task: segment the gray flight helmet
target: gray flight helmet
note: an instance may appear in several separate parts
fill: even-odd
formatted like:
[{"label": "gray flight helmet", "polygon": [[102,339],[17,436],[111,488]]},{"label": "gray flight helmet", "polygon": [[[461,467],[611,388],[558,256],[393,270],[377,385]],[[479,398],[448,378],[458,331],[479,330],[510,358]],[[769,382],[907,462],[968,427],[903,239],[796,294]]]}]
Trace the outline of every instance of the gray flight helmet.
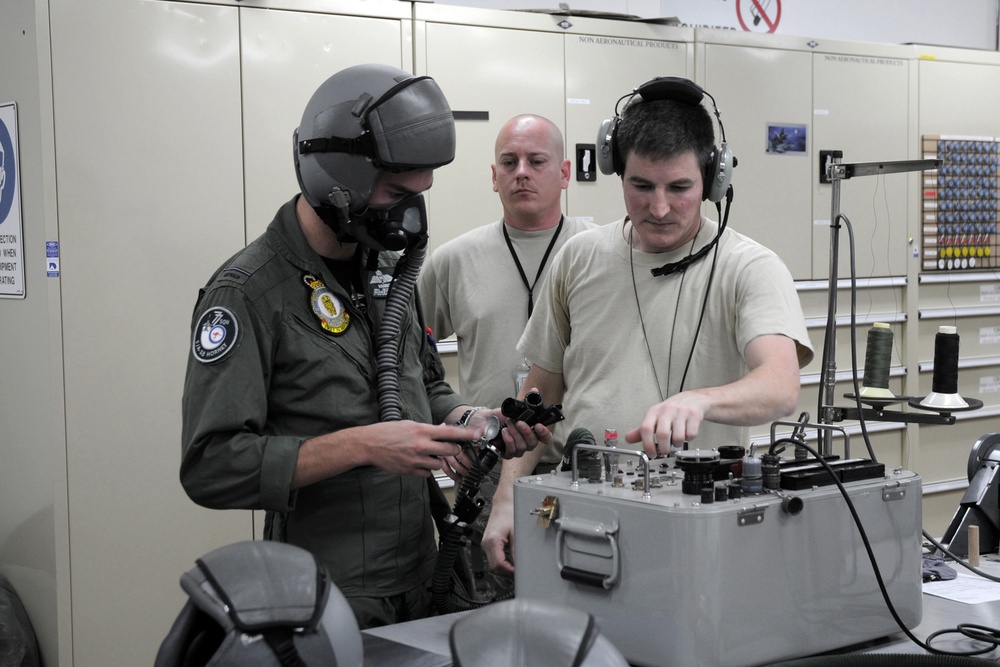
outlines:
[{"label": "gray flight helmet", "polygon": [[327,79],[315,92],[305,108],[301,122],[294,134],[295,171],[303,194],[310,205],[317,210],[334,207],[343,219],[366,210],[380,170],[398,172],[436,168],[454,161],[456,140],[453,115],[446,99],[435,81],[429,77],[414,75],[398,68],[377,64],[364,64],[346,68]]}]

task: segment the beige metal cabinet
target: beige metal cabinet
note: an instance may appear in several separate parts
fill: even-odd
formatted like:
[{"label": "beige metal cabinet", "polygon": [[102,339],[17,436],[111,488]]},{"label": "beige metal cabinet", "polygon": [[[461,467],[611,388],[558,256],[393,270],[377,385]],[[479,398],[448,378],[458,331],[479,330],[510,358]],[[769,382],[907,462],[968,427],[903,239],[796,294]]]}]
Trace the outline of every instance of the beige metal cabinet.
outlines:
[{"label": "beige metal cabinet", "polygon": [[[613,117],[616,103],[624,95],[630,93],[641,84],[658,76],[674,76],[693,78],[693,44],[683,41],[686,30],[660,28],[655,38],[649,37],[620,38],[589,34],[565,35],[566,66],[566,131],[569,155],[573,162],[574,174],[569,193],[568,209],[571,214],[588,218],[601,225],[624,217],[625,212],[621,181],[617,175],[605,175],[596,170],[596,181],[578,181],[575,176],[578,163],[575,147],[581,144],[594,144],[601,124],[605,119]],[[714,209],[708,215],[716,217]]]},{"label": "beige metal cabinet", "polygon": [[617,99],[656,75],[692,76],[692,30],[660,25],[573,17],[568,28],[558,25],[563,17],[419,5],[415,6],[417,69],[431,75],[440,83],[458,117],[458,151],[455,163],[438,171],[430,198],[431,248],[462,233],[501,217],[499,197],[492,190],[490,171],[496,135],[504,122],[519,113],[539,113],[561,127],[573,172],[565,198],[565,213],[605,224],[625,215],[619,177],[597,174],[595,180],[576,181],[577,144],[594,144],[602,120],[612,117]]},{"label": "beige metal cabinet", "polygon": [[192,306],[197,290],[217,263],[244,244],[240,89],[237,9],[223,7],[108,0],[87,3],[51,2],[52,78],[62,275],[60,279],[65,390],[69,552],[59,555],[58,582],[71,590],[71,627],[60,628],[60,638],[72,636],[72,650],[58,662],[82,665],[148,664],[182,602],[177,578],[199,549],[250,535],[250,518],[198,509],[186,498],[177,480],[180,452],[180,400]]},{"label": "beige metal cabinet", "polygon": [[[767,153],[767,124],[804,125],[811,131],[812,86],[811,53],[801,51],[772,49],[742,43],[698,43],[699,71],[706,88],[715,96],[723,115],[729,145],[738,161],[733,177],[734,197],[730,221],[732,228],[751,237],[778,253],[796,279],[814,278],[811,253],[802,251],[811,245],[813,223],[811,211],[812,141],[807,144],[809,152],[803,155]],[[712,32],[703,34],[715,39],[727,37],[724,33]]]},{"label": "beige metal cabinet", "polygon": [[919,130],[921,134],[940,134],[995,137],[999,135],[995,111],[1000,105],[1000,58],[997,53],[981,52],[918,46],[913,48],[918,57],[920,117]]},{"label": "beige metal cabinet", "polygon": [[292,134],[312,93],[328,77],[347,66],[368,62],[375,62],[411,70],[411,54],[407,46],[409,39],[408,7],[402,2],[385,8],[394,13],[384,17],[334,15],[309,12],[248,7],[240,10],[240,51],[242,62],[242,104],[244,139],[244,161],[246,192],[247,241],[262,233],[279,207],[299,191],[293,169]]},{"label": "beige metal cabinet", "polygon": [[[819,185],[819,150],[842,149],[844,163],[858,163],[906,160],[912,158],[913,134],[916,119],[912,106],[912,58],[906,47],[874,46],[869,48],[816,53],[813,57],[813,187],[815,220],[826,222],[826,226],[815,225],[813,246],[813,276],[817,278],[828,276],[832,185]],[[863,278],[907,275],[908,264],[914,263],[909,242],[911,223],[915,222],[919,203],[915,196],[919,176],[916,172],[850,179],[842,182],[840,210],[854,225],[857,276]],[[846,229],[841,234],[839,276],[850,276],[848,235]]]},{"label": "beige metal cabinet", "polygon": [[431,249],[464,232],[501,217],[502,213],[498,196],[493,192],[490,166],[494,161],[493,149],[496,136],[504,122],[518,113],[537,113],[550,119],[560,127],[564,126],[562,43],[560,35],[516,29],[428,22],[423,31],[425,41],[417,45],[425,59],[426,72],[438,82],[456,115],[457,146],[455,162],[436,171],[434,185],[428,196]]},{"label": "beige metal cabinet", "polygon": [[[830,258],[831,185],[819,183],[821,149],[843,150],[845,162],[907,159],[911,144],[909,137],[910,52],[904,48],[837,43],[817,43],[802,39],[767,38],[704,29],[697,34],[698,75],[721,101],[729,143],[740,161],[733,178],[735,193],[731,226],[776,251],[796,278],[816,357],[803,371],[799,410],[818,420],[819,382],[827,317]],[[917,204],[908,202],[909,176],[901,175],[844,181],[840,210],[851,218],[855,228],[859,285],[856,337],[858,374],[863,372],[867,330],[874,321],[891,323],[895,339],[890,372],[890,389],[899,396],[904,393],[906,370],[904,362],[909,219]],[[837,405],[849,405],[843,394],[853,393],[849,277],[849,238],[846,229],[840,232],[836,339]],[[900,462],[906,458],[906,428],[897,424],[867,425],[879,460]],[[807,137],[803,152],[776,150],[768,141],[771,126],[805,129]],[[852,431],[852,454],[864,455],[864,443],[854,423],[845,423]],[[766,438],[768,427],[754,428],[754,438]]]},{"label": "beige metal cabinet", "polygon": [[[39,635],[51,664],[104,665],[149,664],[184,600],[177,580],[198,556],[219,545],[254,537],[252,513],[202,510],[186,497],[177,479],[180,454],[180,403],[192,312],[198,290],[225,258],[263,231],[279,205],[296,192],[291,153],[292,135],[307,97],[324,78],[348,64],[375,61],[410,67],[408,7],[396,2],[374,12],[363,3],[342,3],[343,16],[310,15],[275,2],[260,6],[143,0],[101,0],[85,3],[56,0],[48,3],[51,61],[51,88],[41,92],[51,100],[56,190],[51,206],[58,214],[56,240],[60,241],[62,274],[56,285],[61,305],[51,333],[59,339],[63,365],[53,373],[55,400],[65,405],[65,474],[55,482],[67,495],[56,494],[54,592],[48,600],[32,599]],[[42,223],[37,210],[28,210],[32,231]]]},{"label": "beige metal cabinet", "polygon": [[[842,150],[845,162],[907,160],[911,149],[910,94],[911,52],[904,47],[823,42],[770,36],[766,39],[738,33],[705,30],[698,33],[698,71],[706,86],[724,99],[728,138],[740,162],[733,178],[736,192],[732,225],[779,253],[797,280],[829,278],[831,185],[820,184],[820,150]],[[858,239],[857,276],[862,277],[906,275],[908,251],[907,219],[917,204],[908,201],[908,181],[916,178],[907,174],[846,181],[842,189],[841,212],[852,219]],[[807,133],[805,152],[768,150],[768,126],[801,126]],[[849,276],[847,232],[843,232],[838,272],[841,277]]]},{"label": "beige metal cabinet", "polygon": [[[948,480],[967,478],[967,464],[972,445],[984,434],[997,431],[997,417],[1000,413],[1000,348],[996,328],[1000,313],[1000,278],[996,271],[926,271],[918,275],[919,297],[912,344],[914,363],[918,371],[918,395],[925,396],[933,387],[934,341],[940,325],[955,326],[960,336],[958,394],[984,401],[984,407],[976,411],[958,414],[959,422],[953,427],[921,427],[919,431],[919,459],[931,474],[928,481],[944,483]],[[1000,126],[995,111],[1000,102],[1000,57],[997,53],[914,45],[918,83],[917,107],[919,111],[917,136],[944,135],[1000,139]],[[964,489],[960,488],[947,494],[957,504]]]}]

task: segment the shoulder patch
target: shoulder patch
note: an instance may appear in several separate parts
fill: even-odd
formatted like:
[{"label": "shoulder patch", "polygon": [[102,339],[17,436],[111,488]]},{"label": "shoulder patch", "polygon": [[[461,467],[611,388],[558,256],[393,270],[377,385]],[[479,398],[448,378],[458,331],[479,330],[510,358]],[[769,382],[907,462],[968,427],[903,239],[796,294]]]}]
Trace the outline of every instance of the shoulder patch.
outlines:
[{"label": "shoulder patch", "polygon": [[274,256],[274,251],[259,241],[255,241],[229,259],[217,273],[215,277],[215,282],[243,285]]},{"label": "shoulder patch", "polygon": [[218,280],[223,281],[232,282],[238,284],[244,284],[246,281],[252,274],[239,267],[227,267],[222,270],[218,277]]},{"label": "shoulder patch", "polygon": [[238,321],[234,314],[226,308],[214,307],[206,310],[199,319],[193,333],[192,354],[196,360],[202,363],[213,363],[221,360],[235,347],[239,339],[240,329]]}]

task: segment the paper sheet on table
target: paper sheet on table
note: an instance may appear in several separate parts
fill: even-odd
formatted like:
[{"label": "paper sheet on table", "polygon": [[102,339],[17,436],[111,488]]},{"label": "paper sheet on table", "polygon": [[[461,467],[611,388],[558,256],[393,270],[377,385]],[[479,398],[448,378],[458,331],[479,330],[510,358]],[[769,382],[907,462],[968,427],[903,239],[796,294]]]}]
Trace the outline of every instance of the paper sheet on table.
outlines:
[{"label": "paper sheet on table", "polygon": [[959,572],[954,580],[929,582],[923,584],[923,592],[929,594],[967,604],[973,604],[1000,600],[1000,583],[994,582],[975,575]]}]

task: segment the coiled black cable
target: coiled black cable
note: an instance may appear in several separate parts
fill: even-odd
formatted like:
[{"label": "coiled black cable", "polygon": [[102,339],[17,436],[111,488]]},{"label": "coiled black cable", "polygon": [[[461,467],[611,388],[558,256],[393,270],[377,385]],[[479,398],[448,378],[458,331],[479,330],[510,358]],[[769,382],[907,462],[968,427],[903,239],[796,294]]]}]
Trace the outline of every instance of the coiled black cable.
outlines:
[{"label": "coiled black cable", "polygon": [[482,509],[484,502],[478,495],[483,478],[488,474],[499,459],[494,450],[485,447],[481,456],[476,460],[476,464],[463,478],[455,497],[454,510],[444,521],[440,536],[437,559],[432,576],[432,601],[438,612],[444,614],[479,608],[495,600],[477,600],[469,597],[470,591],[457,592],[458,583],[455,579],[454,566],[462,547],[462,540],[469,526]]}]

